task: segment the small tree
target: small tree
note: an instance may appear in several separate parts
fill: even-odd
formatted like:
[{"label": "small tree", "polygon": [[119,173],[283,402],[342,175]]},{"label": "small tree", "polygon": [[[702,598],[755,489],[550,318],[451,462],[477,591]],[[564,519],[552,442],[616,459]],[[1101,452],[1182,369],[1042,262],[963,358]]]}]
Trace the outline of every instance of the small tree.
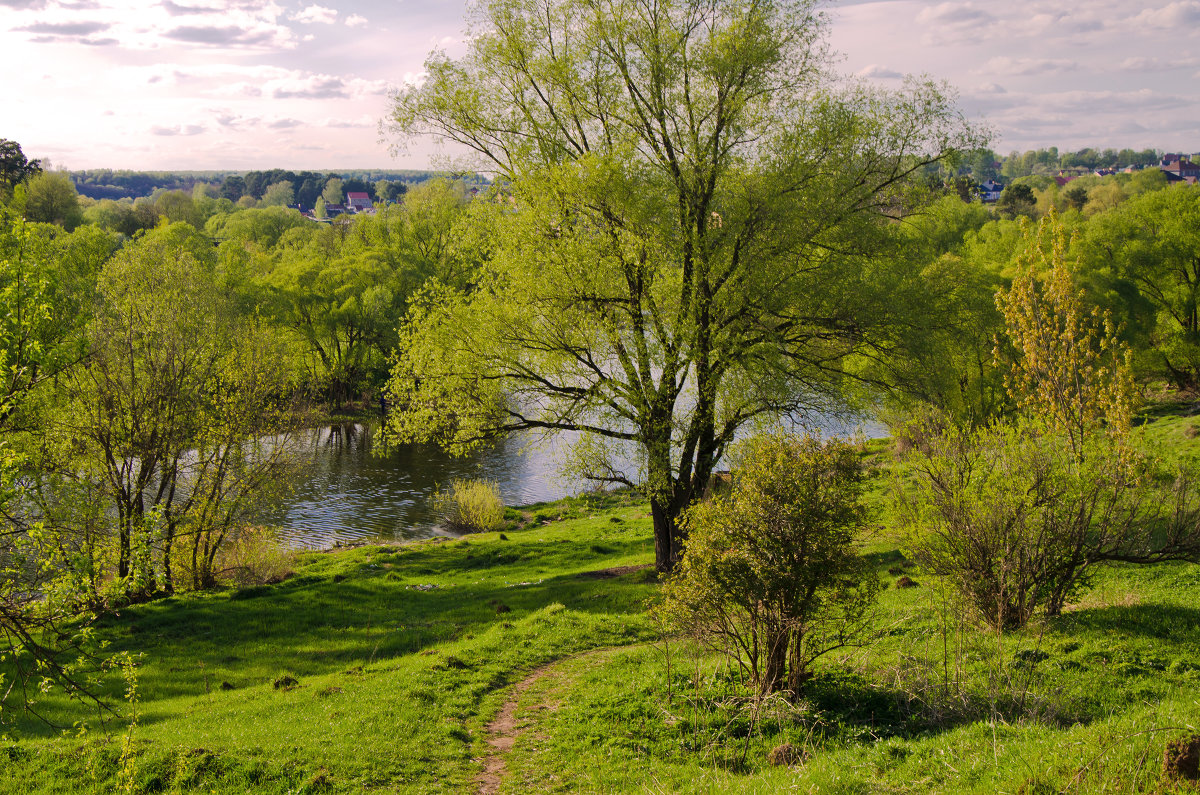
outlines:
[{"label": "small tree", "polygon": [[1026,250],[1017,260],[1019,271],[1009,290],[998,291],[995,301],[1004,318],[1006,334],[1016,355],[1005,385],[1023,413],[1045,424],[1050,431],[1064,434],[1080,456],[1088,435],[1105,429],[1119,435],[1129,431],[1138,396],[1128,349],[1121,341],[1111,317],[1097,309],[1087,310],[1066,257],[1065,233],[1057,215],[1052,212],[1038,224],[1034,233],[1026,235]]},{"label": "small tree", "polygon": [[858,551],[855,543],[867,516],[862,500],[864,473],[855,447],[843,441],[771,435],[746,442],[730,495],[695,504],[686,514],[690,536],[678,571],[665,586],[664,607],[673,621],[707,645],[734,658],[750,676],[760,695],[786,690],[794,699],[802,693],[813,662],[825,653],[856,642],[863,634],[881,583]]}]

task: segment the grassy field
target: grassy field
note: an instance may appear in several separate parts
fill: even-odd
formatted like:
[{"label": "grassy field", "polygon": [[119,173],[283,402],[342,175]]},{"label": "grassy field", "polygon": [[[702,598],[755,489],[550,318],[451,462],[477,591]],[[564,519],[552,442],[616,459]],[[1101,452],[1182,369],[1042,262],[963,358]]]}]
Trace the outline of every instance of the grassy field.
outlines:
[{"label": "grassy field", "polygon": [[[182,596],[123,610],[99,627],[111,653],[128,652],[137,662],[131,673],[111,672],[104,687],[123,718],[105,721],[49,694],[39,704],[66,732],[23,718],[0,729],[0,792],[472,792],[488,751],[488,726],[522,680],[538,672],[516,700],[517,733],[498,787],[501,792],[750,792],[905,793],[1196,792],[1195,785],[1162,776],[1161,759],[1168,740],[1200,732],[1200,567],[1188,564],[1105,568],[1094,589],[1062,616],[1002,638],[974,626],[937,582],[910,564],[885,529],[871,540],[868,553],[889,586],[881,599],[878,634],[868,645],[825,660],[803,703],[755,702],[724,662],[681,640],[663,640],[649,605],[658,589],[652,569],[653,549],[646,507],[609,496],[534,507],[520,529],[400,547],[374,546],[299,557],[292,577],[277,585]],[[1164,444],[1191,443],[1193,419],[1174,416],[1147,427]],[[786,741],[804,758],[791,767],[770,765],[767,754]],[[917,580],[917,588],[893,587],[902,575]],[[877,442],[872,455],[885,462],[890,454]]]}]

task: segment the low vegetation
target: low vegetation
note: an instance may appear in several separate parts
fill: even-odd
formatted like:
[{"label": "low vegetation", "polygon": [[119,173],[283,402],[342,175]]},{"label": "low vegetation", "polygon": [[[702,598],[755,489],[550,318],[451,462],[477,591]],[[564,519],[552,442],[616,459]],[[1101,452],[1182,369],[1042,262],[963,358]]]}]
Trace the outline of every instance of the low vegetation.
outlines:
[{"label": "low vegetation", "polygon": [[498,485],[493,481],[455,479],[434,497],[434,509],[442,518],[442,526],[451,532],[466,533],[494,530],[503,525],[505,509],[500,496]]},{"label": "low vegetation", "polygon": [[[1200,576],[1194,565],[1115,566],[1098,573],[1091,591],[1054,618],[1037,618],[1022,630],[999,633],[978,622],[950,584],[920,569],[889,530],[873,537],[861,560],[885,586],[878,599],[878,634],[865,646],[835,651],[816,664],[799,700],[758,693],[751,678],[716,650],[663,630],[651,606],[659,597],[648,508],[629,496],[611,495],[509,511],[503,533],[300,555],[284,582],[175,596],[108,615],[94,629],[115,659],[128,661],[102,681],[113,714],[86,710],[55,692],[39,695],[34,708],[65,731],[19,714],[3,727],[1,792],[466,792],[475,790],[492,722],[522,679],[555,662],[515,699],[516,742],[506,755],[500,792],[618,791],[759,792],[796,788],[838,792],[1187,792],[1188,783],[1161,768],[1165,748],[1200,727],[1194,692],[1200,681],[1200,622],[1194,607]],[[1157,435],[1184,444],[1193,419],[1174,415],[1148,427]],[[892,466],[891,447],[876,442],[860,454],[867,467]],[[874,479],[866,500],[889,527],[883,480]]]}]

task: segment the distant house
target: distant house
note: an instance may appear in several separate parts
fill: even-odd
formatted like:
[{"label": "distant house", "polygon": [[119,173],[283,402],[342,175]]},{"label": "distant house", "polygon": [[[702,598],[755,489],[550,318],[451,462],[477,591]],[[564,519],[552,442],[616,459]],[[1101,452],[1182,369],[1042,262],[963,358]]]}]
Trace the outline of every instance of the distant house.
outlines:
[{"label": "distant house", "polygon": [[979,185],[979,192],[980,198],[983,203],[992,203],[998,200],[1004,188],[1002,184],[993,179],[989,179]]},{"label": "distant house", "polygon": [[369,196],[366,192],[349,192],[346,194],[349,211],[355,213],[367,211],[373,208],[373,204]]},{"label": "distant house", "polygon": [[1160,168],[1165,174],[1169,182],[1175,182],[1184,181],[1194,184],[1200,176],[1200,163],[1193,162],[1189,155],[1166,154],[1160,162]]},{"label": "distant house", "polygon": [[1060,173],[1060,175],[1054,177],[1055,183],[1060,189],[1078,177],[1075,176],[1070,176]]}]

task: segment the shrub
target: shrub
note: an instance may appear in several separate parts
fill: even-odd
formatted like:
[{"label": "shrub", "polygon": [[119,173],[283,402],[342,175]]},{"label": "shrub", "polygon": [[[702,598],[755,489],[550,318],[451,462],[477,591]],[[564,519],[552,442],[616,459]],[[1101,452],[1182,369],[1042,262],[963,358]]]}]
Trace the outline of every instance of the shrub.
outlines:
[{"label": "shrub", "polygon": [[1190,476],[1173,473],[1121,436],[1089,434],[1078,443],[1039,424],[1017,421],[975,431],[945,429],[911,458],[915,476],[900,492],[901,514],[908,530],[908,544],[914,557],[929,571],[949,578],[988,624],[1001,629],[1022,628],[1039,609],[1052,616],[1087,587],[1097,565],[1109,562],[1148,563],[1177,559],[1195,560],[1200,553],[1200,511]]},{"label": "shrub", "polygon": [[802,693],[812,662],[827,652],[858,641],[862,636],[881,583],[856,548],[856,536],[867,516],[862,500],[864,474],[856,449],[842,441],[771,435],[746,442],[730,493],[693,506],[686,515],[690,535],[678,570],[664,587],[663,606],[673,623],[709,646],[734,658],[752,679],[760,695],[787,690],[794,699]]},{"label": "shrub", "polygon": [[497,484],[491,481],[469,480],[456,479],[433,499],[435,510],[441,515],[443,526],[452,531],[462,533],[495,530],[503,526],[505,510]]}]

